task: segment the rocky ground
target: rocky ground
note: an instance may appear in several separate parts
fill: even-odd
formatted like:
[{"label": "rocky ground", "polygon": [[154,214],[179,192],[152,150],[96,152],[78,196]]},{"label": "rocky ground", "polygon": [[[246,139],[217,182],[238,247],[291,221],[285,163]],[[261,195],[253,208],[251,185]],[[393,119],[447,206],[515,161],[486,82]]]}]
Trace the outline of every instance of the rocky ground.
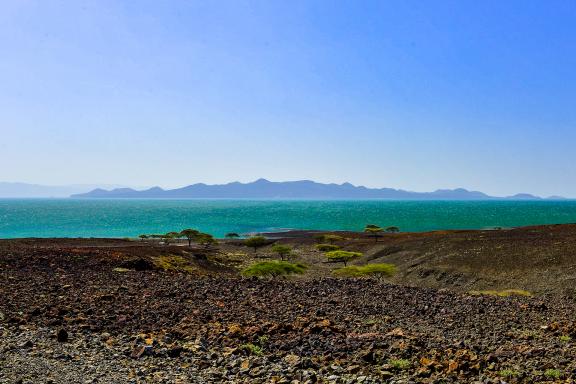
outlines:
[{"label": "rocky ground", "polygon": [[572,298],[558,294],[529,297],[475,296],[453,290],[406,286],[365,279],[336,279],[317,273],[311,277],[272,281],[239,278],[225,256],[234,253],[232,248],[222,252],[103,240],[17,240],[0,242],[0,383],[412,383],[572,382],[576,375],[576,304]]}]

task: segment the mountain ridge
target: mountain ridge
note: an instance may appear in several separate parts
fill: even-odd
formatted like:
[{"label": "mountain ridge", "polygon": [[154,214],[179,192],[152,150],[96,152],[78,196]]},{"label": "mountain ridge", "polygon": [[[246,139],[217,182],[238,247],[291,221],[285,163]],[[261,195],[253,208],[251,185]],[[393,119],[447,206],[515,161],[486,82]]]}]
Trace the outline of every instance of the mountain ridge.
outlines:
[{"label": "mountain ridge", "polygon": [[[209,185],[204,183],[198,183],[174,189],[164,189],[157,187],[141,190],[129,188],[120,188],[109,190],[98,188],[87,193],[73,194],[71,198],[179,198],[183,199],[192,198],[236,198],[291,199],[375,199],[420,200],[545,200],[541,197],[524,193],[503,197],[490,196],[480,191],[471,191],[463,188],[449,189],[438,189],[432,192],[416,192],[390,188],[368,188],[364,186],[356,186],[347,182],[341,184],[331,183],[326,184],[308,180],[274,182],[262,178],[252,182],[242,183],[237,181],[224,184]],[[562,199],[560,196],[554,199]]]},{"label": "mountain ridge", "polygon": [[113,184],[81,184],[59,185],[44,185],[20,182],[10,182],[0,181],[0,198],[66,198],[73,194],[80,194],[89,192],[97,188],[118,188],[122,186]]}]

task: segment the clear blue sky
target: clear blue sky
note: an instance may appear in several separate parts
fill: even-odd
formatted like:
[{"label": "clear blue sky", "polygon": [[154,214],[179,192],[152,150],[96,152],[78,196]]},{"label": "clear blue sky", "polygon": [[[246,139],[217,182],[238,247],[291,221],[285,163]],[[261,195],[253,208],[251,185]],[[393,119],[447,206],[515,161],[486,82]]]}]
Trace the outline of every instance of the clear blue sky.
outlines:
[{"label": "clear blue sky", "polygon": [[1,0],[0,11],[0,180],[50,184],[95,183],[174,187],[199,182],[249,181],[261,177],[276,180],[312,179],[323,182],[340,182],[423,191],[439,188],[465,187],[499,195],[522,192],[576,196],[576,1],[474,0],[290,1]]}]

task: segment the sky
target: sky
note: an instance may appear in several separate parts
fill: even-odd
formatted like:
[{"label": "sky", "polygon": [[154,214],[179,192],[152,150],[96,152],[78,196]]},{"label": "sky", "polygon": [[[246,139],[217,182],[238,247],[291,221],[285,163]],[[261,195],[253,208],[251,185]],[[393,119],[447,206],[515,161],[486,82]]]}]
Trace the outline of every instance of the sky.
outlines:
[{"label": "sky", "polygon": [[100,183],[171,188],[196,183],[248,182],[262,177],[276,181],[303,179],[420,191],[461,187],[502,196],[519,192],[576,197],[576,2],[572,0],[380,0],[203,1],[183,0],[1,0],[0,11],[0,181],[26,182],[51,185]]}]

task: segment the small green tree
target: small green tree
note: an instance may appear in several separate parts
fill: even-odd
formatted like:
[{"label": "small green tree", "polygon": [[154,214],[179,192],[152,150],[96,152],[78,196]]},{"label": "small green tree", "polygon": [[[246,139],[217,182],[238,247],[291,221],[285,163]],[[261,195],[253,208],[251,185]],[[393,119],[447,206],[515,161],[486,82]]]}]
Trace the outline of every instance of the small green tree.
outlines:
[{"label": "small green tree", "polygon": [[142,234],[138,236],[141,240],[142,241],[144,241],[149,238],[149,236],[145,234]]},{"label": "small green tree", "polygon": [[180,232],[180,234],[181,236],[186,238],[188,242],[188,246],[191,247],[192,241],[201,233],[197,230],[193,229],[185,229]]},{"label": "small green tree", "polygon": [[327,252],[326,255],[329,261],[334,262],[343,262],[346,267],[348,262],[354,259],[362,256],[362,253],[358,252],[354,252],[338,250],[336,251]]},{"label": "small green tree", "polygon": [[260,277],[272,277],[270,278],[293,274],[303,274],[308,267],[299,263],[292,263],[284,261],[266,261],[258,263],[252,265],[242,271],[242,275],[249,277],[253,276]]},{"label": "small green tree", "polygon": [[236,239],[240,237],[238,233],[232,232],[228,233],[224,236],[228,239]]},{"label": "small green tree", "polygon": [[384,229],[376,225],[372,224],[368,224],[364,229],[364,232],[368,234],[369,236],[374,238],[375,242],[377,242],[378,238],[384,230]]},{"label": "small green tree", "polygon": [[391,226],[386,228],[386,232],[391,233],[396,233],[400,231],[401,230],[397,227],[395,226]]},{"label": "small green tree", "polygon": [[281,260],[283,261],[290,256],[292,252],[292,248],[290,246],[279,244],[277,244],[272,247],[272,251],[276,253],[280,256]]},{"label": "small green tree", "polygon": [[258,249],[268,244],[269,242],[265,237],[261,236],[253,236],[244,240],[244,245],[246,246],[254,249],[254,253],[256,253]]},{"label": "small green tree", "polygon": [[340,247],[336,245],[330,244],[318,244],[315,246],[319,251],[324,252],[328,252],[333,251],[340,250]]}]

